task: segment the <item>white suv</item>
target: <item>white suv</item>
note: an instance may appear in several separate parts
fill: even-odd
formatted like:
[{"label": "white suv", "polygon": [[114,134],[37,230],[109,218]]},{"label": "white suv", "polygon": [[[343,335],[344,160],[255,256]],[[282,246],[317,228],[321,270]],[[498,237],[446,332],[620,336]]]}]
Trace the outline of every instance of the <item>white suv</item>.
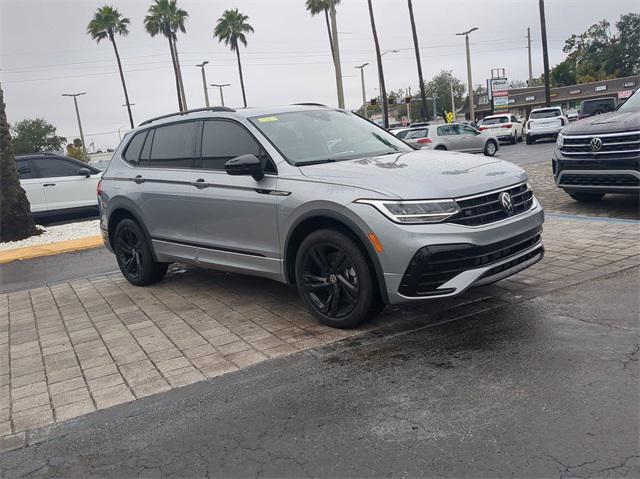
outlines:
[{"label": "white suv", "polygon": [[97,210],[98,204],[96,193],[97,184],[102,174],[100,170],[80,161],[65,156],[45,153],[21,155],[16,157],[16,164],[20,180],[20,184],[24,190],[30,203],[32,216],[36,217],[64,213]]},{"label": "white suv", "polygon": [[537,140],[543,138],[556,138],[560,132],[569,122],[568,118],[564,114],[560,107],[537,108],[531,111],[527,125],[526,142],[528,145],[533,143]]},{"label": "white suv", "polygon": [[481,120],[478,127],[480,131],[486,132],[496,137],[501,141],[509,141],[513,144],[515,144],[523,139],[523,126],[516,116],[508,113],[492,115],[490,115]]}]

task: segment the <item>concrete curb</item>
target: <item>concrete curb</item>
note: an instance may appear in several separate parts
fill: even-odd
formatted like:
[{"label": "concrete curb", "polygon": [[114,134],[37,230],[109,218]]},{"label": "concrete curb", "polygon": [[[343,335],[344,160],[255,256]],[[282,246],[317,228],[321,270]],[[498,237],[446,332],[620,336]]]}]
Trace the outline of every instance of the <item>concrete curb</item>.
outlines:
[{"label": "concrete curb", "polygon": [[25,260],[40,257],[53,255],[70,252],[84,250],[99,247],[103,245],[103,240],[101,235],[93,236],[60,242],[13,249],[0,252],[0,264],[7,263],[19,260]]}]

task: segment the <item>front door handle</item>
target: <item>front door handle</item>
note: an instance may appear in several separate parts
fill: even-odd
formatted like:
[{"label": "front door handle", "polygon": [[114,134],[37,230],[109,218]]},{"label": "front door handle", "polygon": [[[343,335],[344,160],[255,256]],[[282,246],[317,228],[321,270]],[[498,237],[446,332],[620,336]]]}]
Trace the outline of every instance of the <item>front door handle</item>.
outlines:
[{"label": "front door handle", "polygon": [[56,185],[55,183],[47,183],[42,185],[45,187],[53,186],[57,186]]},{"label": "front door handle", "polygon": [[145,181],[143,177],[141,175],[137,175],[134,179],[134,181],[136,184],[140,184],[144,182]]},{"label": "front door handle", "polygon": [[201,189],[205,188],[209,186],[203,178],[199,178],[192,183],[194,187]]}]

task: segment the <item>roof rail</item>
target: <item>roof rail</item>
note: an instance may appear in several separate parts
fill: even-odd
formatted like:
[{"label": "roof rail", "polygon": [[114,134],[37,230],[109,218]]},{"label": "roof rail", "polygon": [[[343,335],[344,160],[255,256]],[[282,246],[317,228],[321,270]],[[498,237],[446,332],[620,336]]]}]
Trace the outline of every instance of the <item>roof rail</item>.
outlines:
[{"label": "roof rail", "polygon": [[231,108],[225,107],[206,107],[204,108],[200,108],[182,111],[169,114],[163,115],[146,120],[139,124],[141,126],[148,124],[161,119],[168,118],[175,116],[180,116],[193,113],[200,112],[208,111],[213,112],[235,112],[235,110]]},{"label": "roof rail", "polygon": [[308,102],[303,102],[301,103],[295,103],[292,105],[303,106],[312,106],[327,107],[326,105],[318,103]]}]

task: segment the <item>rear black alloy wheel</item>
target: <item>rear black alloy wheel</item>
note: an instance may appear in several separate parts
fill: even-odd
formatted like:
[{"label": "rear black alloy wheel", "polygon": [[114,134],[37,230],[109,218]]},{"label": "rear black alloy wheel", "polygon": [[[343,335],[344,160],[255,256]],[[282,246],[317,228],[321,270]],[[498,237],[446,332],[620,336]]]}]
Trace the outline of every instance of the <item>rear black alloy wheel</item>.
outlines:
[{"label": "rear black alloy wheel", "polygon": [[130,219],[124,219],[118,223],[114,233],[113,242],[113,247],[119,267],[123,275],[130,283],[141,286],[155,283],[163,278],[167,270],[168,263],[159,263],[155,261],[149,244],[140,226],[134,221]]},{"label": "rear black alloy wheel", "polygon": [[311,311],[322,323],[333,327],[346,328],[357,326],[381,309],[377,294],[374,290],[374,283],[369,265],[357,245],[349,238],[341,233],[331,230],[319,230],[309,235],[300,246],[296,260],[296,279],[300,295]]}]

